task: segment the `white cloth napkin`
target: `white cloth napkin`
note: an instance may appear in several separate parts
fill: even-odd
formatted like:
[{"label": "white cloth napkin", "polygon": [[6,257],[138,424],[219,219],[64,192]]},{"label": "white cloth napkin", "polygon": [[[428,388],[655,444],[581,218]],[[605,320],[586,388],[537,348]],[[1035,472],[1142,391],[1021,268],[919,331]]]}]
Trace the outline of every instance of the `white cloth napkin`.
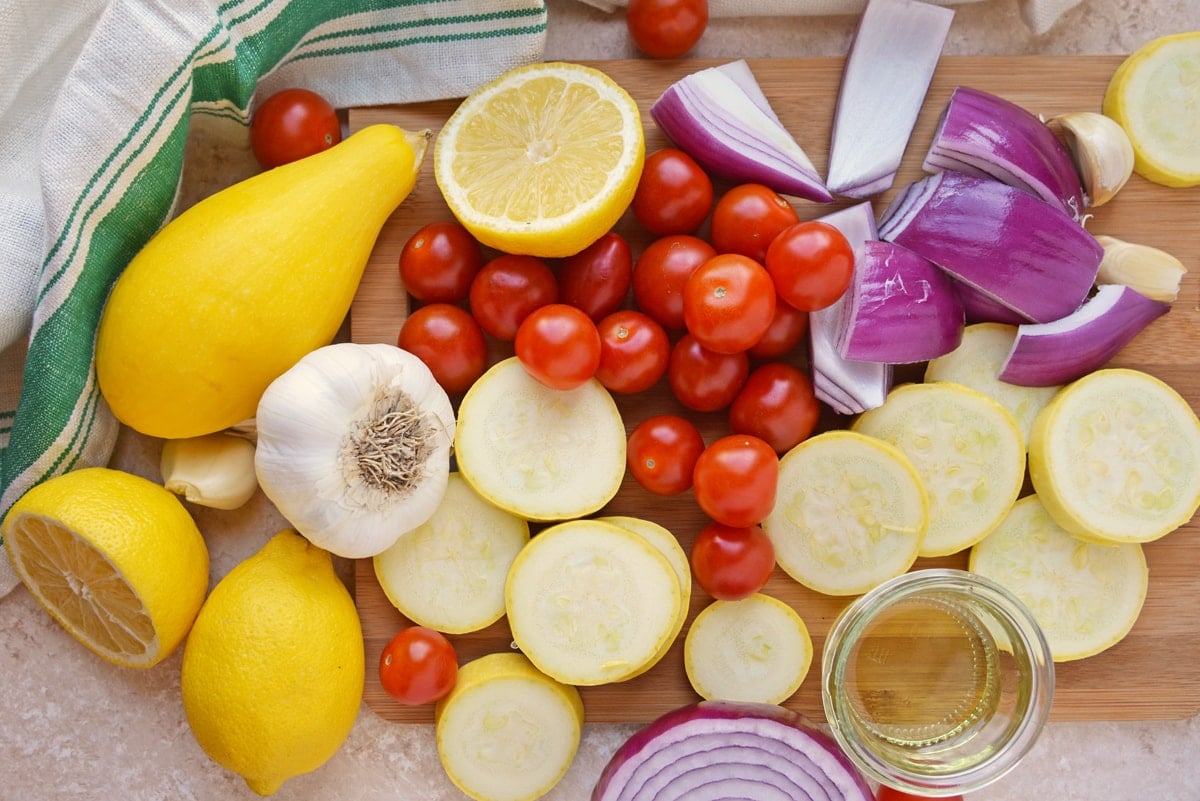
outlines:
[{"label": "white cloth napkin", "polygon": [[[5,0],[0,11],[0,305],[0,515],[27,489],[45,478],[80,466],[105,464],[112,452],[118,427],[97,390],[92,361],[95,328],[109,287],[134,253],[172,214],[183,164],[184,144],[193,115],[225,118],[243,126],[256,99],[286,86],[304,86],[322,94],[338,107],[458,97],[507,69],[543,57],[547,15],[543,0],[75,0],[47,4],[39,0]],[[0,556],[0,597],[17,585],[7,559]]]},{"label": "white cloth napkin", "polygon": [[[709,0],[710,17],[799,16],[816,16],[858,14],[864,9],[866,0]],[[1020,13],[1023,21],[1036,34],[1046,33],[1065,12],[1079,4],[1083,0],[1019,0]],[[579,0],[589,5],[611,12],[628,6],[628,0]],[[950,6],[985,1],[980,0],[927,0],[940,5]]]}]

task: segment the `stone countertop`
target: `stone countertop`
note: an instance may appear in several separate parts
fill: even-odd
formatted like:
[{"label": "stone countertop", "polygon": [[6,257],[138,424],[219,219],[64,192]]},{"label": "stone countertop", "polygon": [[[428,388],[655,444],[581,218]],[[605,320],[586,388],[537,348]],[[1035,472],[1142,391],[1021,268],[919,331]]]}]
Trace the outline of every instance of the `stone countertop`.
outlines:
[{"label": "stone countertop", "polygon": [[[18,801],[49,799],[248,799],[256,797],[237,776],[211,763],[192,738],[179,698],[179,653],[148,672],[116,668],[86,652],[43,612],[22,587],[0,600],[0,799]],[[1042,799],[1196,801],[1200,798],[1200,718],[1171,722],[1050,724],[1028,759],[1002,781],[970,797],[979,801]],[[1017,0],[991,0],[960,6],[944,52],[955,54],[1125,54],[1155,36],[1200,28],[1200,2],[1193,0],[1087,0],[1066,14],[1048,34],[1033,36],[1019,18]],[[465,798],[446,778],[439,765],[431,726],[390,724],[364,706],[354,729],[338,753],[318,771],[288,781],[274,797],[280,799],[440,801]],[[715,18],[692,56],[717,58],[840,55],[845,52],[856,18]],[[550,0],[546,59],[598,59],[636,57],[620,15],[607,14],[573,0]],[[248,506],[232,513],[193,508],[212,554],[214,582],[285,524],[260,494]],[[546,797],[552,801],[582,801],[610,755],[635,726],[587,725],[578,757],[564,780]],[[187,189],[194,199],[252,170],[246,154],[223,143],[192,142]],[[112,465],[157,479],[158,443],[125,431]]]}]

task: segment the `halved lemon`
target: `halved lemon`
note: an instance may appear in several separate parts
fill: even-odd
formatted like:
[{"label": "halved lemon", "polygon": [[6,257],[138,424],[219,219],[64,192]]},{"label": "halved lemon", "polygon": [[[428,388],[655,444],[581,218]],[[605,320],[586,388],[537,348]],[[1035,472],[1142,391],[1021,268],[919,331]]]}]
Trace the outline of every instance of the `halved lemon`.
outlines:
[{"label": "halved lemon", "polygon": [[1134,170],[1149,180],[1169,186],[1186,187],[1200,184],[1200,76],[1200,30],[1156,38],[1133,52],[1118,68],[1110,80],[1103,102],[1102,111],[1124,128],[1133,146],[1135,157]]},{"label": "halved lemon", "polygon": [[208,590],[209,560],[205,542],[185,507],[174,494],[150,480],[121,471],[98,467],[77,470],[49,479],[29,490],[11,508],[3,521],[3,536],[14,570],[39,603],[76,639],[103,658],[123,666],[150,667],[174,651],[190,629]]},{"label": "halved lemon", "polygon": [[502,251],[551,258],[572,255],[588,246],[615,225],[631,201],[641,173],[645,152],[644,135],[639,108],[629,93],[601,70],[578,64],[547,62],[515,68],[476,90],[463,101],[437,135],[434,153],[435,179],[451,211],[481,243]]}]

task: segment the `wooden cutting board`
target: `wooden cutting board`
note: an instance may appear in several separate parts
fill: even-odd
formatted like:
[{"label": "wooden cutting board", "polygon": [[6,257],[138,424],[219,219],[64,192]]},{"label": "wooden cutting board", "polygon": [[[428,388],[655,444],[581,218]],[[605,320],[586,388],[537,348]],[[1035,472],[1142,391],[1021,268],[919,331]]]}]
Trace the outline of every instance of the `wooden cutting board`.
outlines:
[{"label": "wooden cutting board", "polygon": [[[1058,666],[1053,720],[1168,719],[1190,717],[1200,710],[1200,524],[1194,522],[1146,548],[1152,582],[1143,612],[1133,631],[1117,646],[1092,658]],[[1157,246],[1177,255],[1191,270],[1171,313],[1158,320],[1113,361],[1148,371],[1171,384],[1200,409],[1200,188],[1181,190],[1155,186],[1135,176],[1114,201],[1096,210],[1088,230]],[[1105,87],[1120,57],[943,57],[894,188],[875,200],[880,212],[897,188],[921,175],[920,163],[950,91],[961,84],[997,93],[1045,117],[1073,110],[1099,110]],[[432,177],[432,158],[427,158],[416,190],[384,226],[351,311],[351,338],[358,342],[394,342],[409,305],[395,268],[403,243],[421,224],[450,217]],[[830,126],[842,65],[841,58],[750,60],[750,65],[781,119],[825,175]],[[627,683],[582,689],[588,720],[594,722],[643,722],[696,699],[682,668],[682,638],[652,671]],[[355,564],[356,598],[364,629],[368,667],[365,697],[369,706],[390,721],[425,722],[432,719],[432,707],[407,708],[394,702],[380,687],[375,669],[383,646],[406,621],[389,603],[375,579],[370,560]],[[778,570],[764,590],[792,604],[807,622],[817,653],[809,678],[786,705],[821,720],[819,663],[826,632],[847,600],[821,596],[796,584]],[[667,144],[647,113],[650,104],[672,82],[688,72],[721,62],[636,60],[595,63],[627,88],[640,103],[647,130],[647,151]],[[619,494],[602,513],[642,515],[669,527],[687,548],[704,521],[690,494],[670,499],[649,495],[627,477]],[[457,100],[351,111],[351,128],[383,121],[435,132],[457,105]],[[504,620],[481,632],[453,637],[461,661],[513,646]],[[662,383],[642,396],[617,399],[630,425],[657,411],[680,411]],[[629,213],[618,227],[638,252],[649,241]],[[723,431],[720,415],[694,415],[709,439]],[[802,219],[817,217],[843,204],[821,206],[799,200],[796,205]],[[965,566],[965,555],[920,561],[917,566]],[[709,601],[697,588],[689,611],[693,617]],[[829,413],[823,427],[846,424]]]}]

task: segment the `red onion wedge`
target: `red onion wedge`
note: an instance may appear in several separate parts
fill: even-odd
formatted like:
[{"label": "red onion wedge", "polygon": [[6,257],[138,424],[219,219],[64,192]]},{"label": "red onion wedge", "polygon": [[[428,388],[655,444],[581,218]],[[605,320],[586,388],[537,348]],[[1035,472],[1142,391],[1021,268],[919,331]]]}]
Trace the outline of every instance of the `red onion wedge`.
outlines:
[{"label": "red onion wedge", "polygon": [[870,0],[860,18],[844,67],[835,110],[827,185],[834,194],[864,199],[891,187],[927,92],[953,18],[953,9],[914,0]]},{"label": "red onion wedge", "polygon": [[854,275],[843,306],[837,340],[838,353],[845,359],[900,364],[927,361],[950,352],[961,342],[964,323],[964,312],[951,278],[927,259],[894,243],[868,240],[856,251]]},{"label": "red onion wedge", "polygon": [[1019,326],[1013,346],[999,376],[1005,382],[1026,386],[1050,386],[1067,383],[1100,368],[1150,323],[1170,310],[1170,304],[1148,298],[1129,287],[1115,284],[1105,284],[1098,287],[1096,293],[1074,313],[1051,323]]},{"label": "red onion wedge", "polygon": [[741,799],[760,801],[873,801],[869,786],[832,739],[790,710],[768,704],[725,701],[704,701],[668,712],[633,735],[614,753],[593,790],[591,801],[641,801]]},{"label": "red onion wedge", "polygon": [[1091,291],[1104,251],[1099,242],[1060,208],[999,181],[971,176],[955,171],[943,171],[902,188],[885,211],[879,225],[880,238],[910,248],[941,267],[957,279],[1020,314],[1028,322],[1042,323],[1057,320],[1075,311]]},{"label": "red onion wedge", "polygon": [[650,107],[650,115],[672,141],[712,173],[734,181],[765,184],[781,194],[797,196],[818,202],[828,202],[833,199],[808,156],[779,120],[745,60],[738,60],[716,67],[706,68],[687,75],[672,84]]},{"label": "red onion wedge", "polygon": [[969,87],[959,86],[953,92],[942,115],[923,166],[928,171],[953,170],[981,177],[989,177],[1028,192],[1046,201],[1057,205],[1076,220],[1080,218],[1086,203],[1081,180],[1070,151],[1036,115],[1006,99]]},{"label": "red onion wedge", "polygon": [[990,297],[959,281],[954,281],[955,287],[964,310],[965,324],[971,324],[985,322],[1003,323],[1010,325],[1018,325],[1028,322],[1022,315],[994,300]]},{"label": "red onion wedge", "polygon": [[[847,300],[844,296],[828,307],[809,314],[810,355],[815,396],[839,414],[856,414],[881,405],[893,383],[893,368],[889,363],[851,361],[842,357],[837,348],[837,336],[843,307]],[[834,225],[842,232],[857,253],[865,242],[877,238],[875,218],[872,204],[868,200],[821,217],[821,221]]]}]

